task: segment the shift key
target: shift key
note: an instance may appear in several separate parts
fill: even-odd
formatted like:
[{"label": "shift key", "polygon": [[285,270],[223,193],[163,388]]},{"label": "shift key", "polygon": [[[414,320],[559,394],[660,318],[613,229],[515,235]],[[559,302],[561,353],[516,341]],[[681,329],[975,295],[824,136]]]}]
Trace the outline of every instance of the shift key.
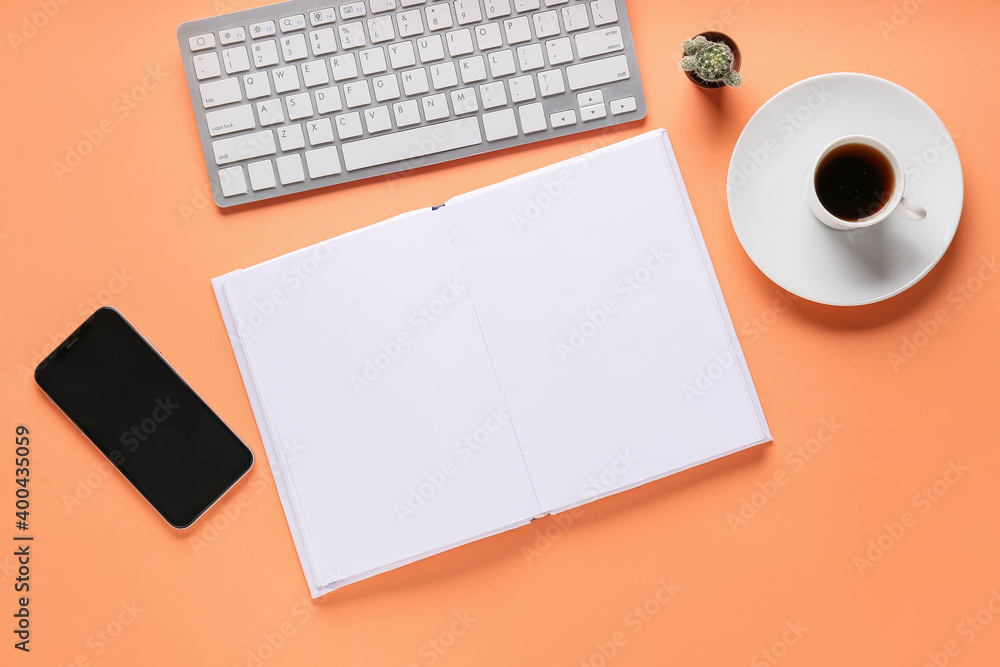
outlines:
[{"label": "shift key", "polygon": [[626,55],[620,55],[612,57],[569,66],[566,71],[570,89],[577,90],[594,87],[613,82],[625,80],[630,78],[630,72]]},{"label": "shift key", "polygon": [[217,166],[243,160],[276,153],[274,134],[270,129],[246,135],[231,137],[213,141],[212,144]]}]

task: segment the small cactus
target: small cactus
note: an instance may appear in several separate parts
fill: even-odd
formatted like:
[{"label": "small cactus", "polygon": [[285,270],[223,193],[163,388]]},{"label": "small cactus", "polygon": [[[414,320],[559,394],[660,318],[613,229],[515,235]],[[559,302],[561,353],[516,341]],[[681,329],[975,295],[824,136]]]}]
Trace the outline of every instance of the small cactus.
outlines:
[{"label": "small cactus", "polygon": [[742,82],[742,76],[737,72],[733,70],[734,56],[729,46],[723,43],[710,42],[705,36],[699,36],[692,40],[683,41],[683,50],[686,55],[680,60],[680,65],[683,70],[691,72],[705,82],[721,82],[731,87],[738,87]]}]

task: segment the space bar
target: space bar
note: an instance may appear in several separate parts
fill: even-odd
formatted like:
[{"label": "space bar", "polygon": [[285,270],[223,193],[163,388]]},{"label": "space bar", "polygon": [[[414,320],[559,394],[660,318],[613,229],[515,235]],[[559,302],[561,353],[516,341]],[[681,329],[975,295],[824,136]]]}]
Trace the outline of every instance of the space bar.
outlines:
[{"label": "space bar", "polygon": [[480,144],[482,140],[478,117],[473,116],[463,119],[402,131],[343,144],[342,149],[345,166],[348,171],[354,171],[365,168],[405,160],[416,159],[454,149]]}]

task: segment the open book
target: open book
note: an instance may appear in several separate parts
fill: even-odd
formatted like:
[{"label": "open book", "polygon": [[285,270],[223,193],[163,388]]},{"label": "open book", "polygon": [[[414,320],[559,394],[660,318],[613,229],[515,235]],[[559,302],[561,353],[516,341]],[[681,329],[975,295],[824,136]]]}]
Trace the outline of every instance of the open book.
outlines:
[{"label": "open book", "polygon": [[666,134],[661,130],[450,200],[445,206],[409,213],[216,279],[213,283],[309,588],[314,597],[367,577],[770,440],[768,428]]}]

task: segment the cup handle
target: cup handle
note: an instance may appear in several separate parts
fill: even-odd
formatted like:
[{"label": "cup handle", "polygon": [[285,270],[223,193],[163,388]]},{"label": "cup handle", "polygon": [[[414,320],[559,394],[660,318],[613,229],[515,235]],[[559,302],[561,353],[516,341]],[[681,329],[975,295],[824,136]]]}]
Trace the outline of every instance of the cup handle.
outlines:
[{"label": "cup handle", "polygon": [[916,221],[924,220],[927,216],[927,212],[925,208],[903,197],[893,212],[901,215],[906,218]]}]

